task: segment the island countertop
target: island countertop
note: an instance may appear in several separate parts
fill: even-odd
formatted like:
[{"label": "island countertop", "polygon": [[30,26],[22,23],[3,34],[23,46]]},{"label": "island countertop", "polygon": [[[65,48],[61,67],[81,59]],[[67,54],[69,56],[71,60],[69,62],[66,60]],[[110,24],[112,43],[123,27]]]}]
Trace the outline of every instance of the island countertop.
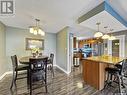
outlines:
[{"label": "island countertop", "polygon": [[86,58],[82,58],[83,61],[84,59],[87,60],[96,61],[102,63],[100,62],[104,63],[113,64],[113,65],[117,64],[117,63],[122,61],[124,58],[119,57],[109,56],[105,55],[107,56],[103,55],[101,56],[94,56]]}]

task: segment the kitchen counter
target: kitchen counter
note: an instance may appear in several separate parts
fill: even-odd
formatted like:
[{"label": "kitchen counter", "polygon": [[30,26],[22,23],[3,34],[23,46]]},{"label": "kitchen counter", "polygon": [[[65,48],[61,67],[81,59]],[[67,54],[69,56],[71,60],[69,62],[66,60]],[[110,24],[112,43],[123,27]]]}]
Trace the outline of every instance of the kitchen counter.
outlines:
[{"label": "kitchen counter", "polygon": [[102,61],[102,63],[113,64],[111,65],[119,64],[117,63],[121,61],[125,58],[116,57],[110,56],[106,56],[102,55],[104,56],[96,56],[85,58],[81,58],[84,60],[89,60],[96,61],[101,63]]},{"label": "kitchen counter", "polygon": [[83,58],[82,61],[83,71],[82,75],[83,73],[83,78],[86,83],[90,85],[99,90],[103,89],[104,85],[104,82],[106,78],[105,72],[105,68],[111,66],[115,65],[116,64],[117,64],[124,59],[124,58],[109,56],[92,56],[94,57]]}]

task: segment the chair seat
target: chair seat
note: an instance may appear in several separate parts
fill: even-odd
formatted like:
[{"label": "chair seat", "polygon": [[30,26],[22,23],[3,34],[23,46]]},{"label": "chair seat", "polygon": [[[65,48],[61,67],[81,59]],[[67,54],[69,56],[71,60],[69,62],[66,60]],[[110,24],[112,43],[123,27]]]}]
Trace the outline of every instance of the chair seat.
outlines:
[{"label": "chair seat", "polygon": [[15,70],[17,71],[24,70],[28,70],[29,66],[25,65],[19,65],[17,69]]},{"label": "chair seat", "polygon": [[50,59],[49,61],[48,59],[47,64],[52,64]]},{"label": "chair seat", "polygon": [[115,68],[108,67],[104,70],[107,71],[108,71],[108,72],[113,74],[121,72],[120,71],[120,69],[119,68]]},{"label": "chair seat", "polygon": [[118,64],[115,65],[115,66],[120,69],[122,69],[122,65]]}]

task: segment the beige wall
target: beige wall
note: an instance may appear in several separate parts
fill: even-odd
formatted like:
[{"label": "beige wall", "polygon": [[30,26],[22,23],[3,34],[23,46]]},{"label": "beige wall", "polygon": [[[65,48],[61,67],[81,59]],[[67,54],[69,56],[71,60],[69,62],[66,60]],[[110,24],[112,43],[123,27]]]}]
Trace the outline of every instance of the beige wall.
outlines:
[{"label": "beige wall", "polygon": [[57,33],[57,47],[56,48],[57,52],[56,50],[57,54],[56,65],[57,65],[61,68],[66,72],[67,72],[67,54],[68,50],[67,52],[68,43],[68,39],[67,41],[68,37],[67,39],[68,35],[68,28],[67,27],[63,29]]},{"label": "beige wall", "polygon": [[0,21],[0,76],[6,72],[7,70],[6,57],[6,56],[5,53],[6,55],[5,50],[6,50],[5,45],[5,28],[4,23],[3,25]]},{"label": "beige wall", "polygon": [[17,28],[11,27],[7,27],[6,30],[6,50],[7,60],[8,68],[10,71],[12,67],[11,62],[10,56],[15,54],[19,57],[17,58],[21,58],[23,56],[27,56],[31,55],[31,52],[30,51],[26,51],[25,48],[25,38],[39,38],[44,39],[44,53],[45,55],[49,55],[50,53],[54,53],[55,55],[54,65],[55,63],[56,65],[56,34],[50,33],[46,33],[45,37],[39,36],[35,36],[32,34],[30,34],[28,30],[24,29]]}]

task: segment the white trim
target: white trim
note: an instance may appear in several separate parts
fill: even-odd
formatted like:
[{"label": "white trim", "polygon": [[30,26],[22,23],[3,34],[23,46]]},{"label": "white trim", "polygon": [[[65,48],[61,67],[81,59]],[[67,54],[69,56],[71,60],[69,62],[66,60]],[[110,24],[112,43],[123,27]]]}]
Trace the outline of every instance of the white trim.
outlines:
[{"label": "white trim", "polygon": [[0,76],[0,80],[2,80],[6,75],[11,74],[12,74],[12,71],[7,71],[9,72],[6,72]]},{"label": "white trim", "polygon": [[[11,74],[12,74],[12,71],[8,71],[4,73],[0,76],[0,82],[6,75]],[[52,65],[55,66],[61,70],[65,73],[69,75],[71,73],[64,70],[64,69],[57,65]]]},{"label": "white trim", "polygon": [[69,72],[68,72],[59,66],[57,65],[55,66],[58,68],[68,75],[71,73]]},{"label": "white trim", "polygon": [[[1,77],[0,75],[0,80],[2,80],[6,75],[11,74],[14,72],[12,71],[9,71],[5,72]],[[20,71],[18,72],[19,74],[23,72],[25,71]]]},{"label": "white trim", "polygon": [[[73,39],[73,34],[72,33],[69,33],[69,32],[67,33],[67,74],[69,74],[71,72],[72,63],[73,61],[72,61],[73,60],[72,57],[73,57],[73,53],[72,53],[73,52],[73,46],[71,47],[71,45],[74,45],[70,43],[73,43],[73,40],[72,40]],[[71,42],[72,41],[72,42]]]},{"label": "white trim", "polygon": [[6,72],[0,76],[0,80],[1,80],[6,76]]}]

